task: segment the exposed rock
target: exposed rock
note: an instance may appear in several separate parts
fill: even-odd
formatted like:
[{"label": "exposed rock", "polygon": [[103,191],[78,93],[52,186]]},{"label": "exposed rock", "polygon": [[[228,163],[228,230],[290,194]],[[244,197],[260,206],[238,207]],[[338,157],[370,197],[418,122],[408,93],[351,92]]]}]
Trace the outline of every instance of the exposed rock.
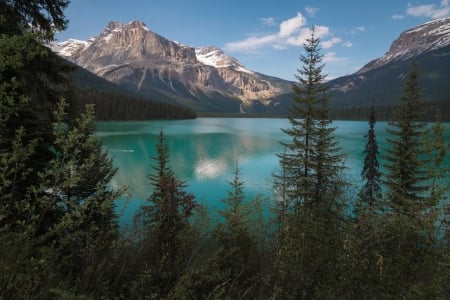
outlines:
[{"label": "exposed rock", "polygon": [[171,41],[149,30],[143,22],[134,21],[127,24],[123,24],[119,22],[110,22],[103,32],[97,37],[93,38],[86,42],[72,40],[58,44],[53,49],[71,61],[113,82],[130,86],[143,93],[154,89],[166,89],[189,101],[205,101],[198,99],[212,92],[217,92],[245,103],[256,101],[270,103],[271,98],[290,91],[290,82],[262,75],[247,69],[235,59],[224,54],[221,49],[214,46],[201,48],[194,48]]},{"label": "exposed rock", "polygon": [[358,71],[358,73],[363,73],[369,71],[396,60],[405,60],[425,52],[431,51],[450,45],[450,17],[447,17],[431,21],[411,29],[405,31],[392,43],[388,52],[382,57],[370,62]]}]

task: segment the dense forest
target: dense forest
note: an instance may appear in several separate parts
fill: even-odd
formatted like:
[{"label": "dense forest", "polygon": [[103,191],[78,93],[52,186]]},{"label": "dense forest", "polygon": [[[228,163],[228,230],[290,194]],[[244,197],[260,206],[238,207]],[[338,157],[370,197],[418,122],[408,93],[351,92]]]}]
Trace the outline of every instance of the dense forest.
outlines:
[{"label": "dense forest", "polygon": [[[69,0],[25,1],[0,0],[0,299],[450,299],[450,206],[446,197],[450,189],[449,169],[442,165],[450,147],[443,135],[440,112],[435,112],[435,121],[430,128],[422,121],[424,112],[419,83],[420,71],[412,64],[400,99],[387,130],[390,134],[388,150],[379,151],[376,136],[377,107],[368,110],[366,144],[361,150],[365,155],[361,177],[364,183],[360,190],[353,191],[342,175],[344,159],[334,138],[323,72],[322,55],[314,26],[300,58],[301,66],[297,74],[298,84],[293,86],[292,103],[289,114],[290,128],[280,129],[289,139],[279,154],[280,170],[273,178],[273,197],[248,199],[237,162],[218,220],[186,190],[186,184],[170,168],[170,153],[162,130],[155,144],[157,155],[149,162],[154,170],[146,176],[153,191],[136,213],[132,227],[127,233],[119,230],[115,200],[125,194],[126,187],[113,187],[109,184],[117,171],[94,131],[97,107],[104,115],[111,109],[105,102],[86,104],[62,97],[66,92],[68,66],[43,45],[53,39],[53,30],[63,30],[68,23],[63,14]],[[82,94],[88,99],[98,97],[93,91]],[[379,163],[380,156],[386,163],[382,174]],[[115,103],[115,110],[127,108]]]},{"label": "dense forest", "polygon": [[165,102],[149,99],[137,94],[136,91],[131,91],[121,87],[95,75],[88,71],[67,62],[72,67],[71,71],[67,74],[71,82],[64,96],[72,100],[73,105],[72,110],[75,115],[80,113],[85,105],[92,104],[95,106],[95,117],[97,121],[103,121],[118,120],[122,121],[133,120],[176,119],[187,119],[196,118],[196,113],[187,108]]},{"label": "dense forest", "polygon": [[[421,121],[434,122],[436,119],[436,111],[439,110],[442,118],[442,122],[450,122],[450,97],[439,101],[425,102],[423,109],[423,113],[421,116]],[[330,118],[334,120],[366,120],[369,114],[370,116],[371,106],[355,106],[353,107],[349,107],[339,108],[335,107],[330,109]],[[377,113],[377,120],[382,121],[394,120],[394,112],[397,105],[393,104],[391,105],[375,105],[375,109]]]},{"label": "dense forest", "polygon": [[85,105],[94,104],[95,108],[95,117],[97,121],[105,121],[118,120],[122,121],[133,120],[178,119],[191,119],[196,118],[196,113],[187,108],[167,103],[150,100],[130,93],[118,92],[112,92],[108,90],[101,90],[94,88],[86,88],[82,89],[77,89],[74,97],[77,109],[74,113],[79,113]]}]

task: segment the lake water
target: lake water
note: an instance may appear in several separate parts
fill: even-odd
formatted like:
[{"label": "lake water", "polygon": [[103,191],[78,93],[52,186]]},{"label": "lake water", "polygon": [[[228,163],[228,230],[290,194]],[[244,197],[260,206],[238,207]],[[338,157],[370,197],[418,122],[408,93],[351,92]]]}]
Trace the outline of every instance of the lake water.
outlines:
[{"label": "lake water", "polygon": [[[280,128],[291,128],[287,119],[241,118],[199,118],[194,120],[130,122],[98,122],[96,132],[101,138],[104,146],[114,158],[115,165],[120,169],[112,184],[120,186],[125,185],[129,187],[129,201],[123,213],[123,219],[130,219],[143,200],[147,198],[151,191],[147,175],[152,171],[151,166],[155,162],[152,158],[156,156],[155,146],[160,130],[163,130],[170,153],[170,162],[177,178],[185,180],[187,184],[187,190],[195,195],[198,202],[205,204],[212,208],[220,208],[222,204],[220,199],[225,198],[237,160],[241,173],[241,178],[245,183],[245,191],[247,198],[260,194],[271,196],[272,174],[278,170],[279,164],[276,154],[282,152],[280,140],[290,140],[281,132]],[[347,180],[356,186],[361,183],[360,173],[364,156],[363,151],[366,141],[365,135],[368,130],[368,122],[352,121],[336,121],[332,123],[336,128],[335,135],[345,156],[346,174]],[[376,126],[377,141],[381,153],[386,147],[386,123],[378,122]],[[446,139],[450,140],[450,124],[446,124]],[[119,207],[123,206],[123,200],[119,202]],[[445,162],[450,166],[450,158]]]}]

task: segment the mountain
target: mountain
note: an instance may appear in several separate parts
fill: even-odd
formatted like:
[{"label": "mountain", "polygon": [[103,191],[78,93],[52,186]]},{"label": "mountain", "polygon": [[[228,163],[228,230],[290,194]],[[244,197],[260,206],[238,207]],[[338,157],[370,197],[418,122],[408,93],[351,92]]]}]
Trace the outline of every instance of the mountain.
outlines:
[{"label": "mountain", "polygon": [[371,61],[354,74],[329,81],[330,91],[330,107],[346,108],[369,105],[373,101],[378,105],[390,105],[398,102],[403,92],[404,80],[414,59],[417,63],[419,72],[422,95],[425,101],[432,102],[439,101],[445,105],[449,105],[450,99],[450,17],[434,20],[405,31],[391,44],[390,48],[383,57]]},{"label": "mountain", "polygon": [[290,91],[291,83],[281,79],[268,76],[249,70],[235,59],[224,54],[222,50],[214,46],[198,48],[183,45],[165,38],[148,29],[144,23],[139,21],[135,21],[127,24],[123,24],[119,22],[110,22],[103,32],[97,37],[92,38],[87,41],[69,40],[52,46],[53,50],[68,60],[96,74],[129,90],[133,90],[148,97],[162,101],[184,105],[198,111],[221,111],[226,112],[259,111],[263,112],[274,111],[279,103],[286,100],[284,95]]},{"label": "mountain", "polygon": [[[259,112],[277,114],[285,114],[290,103],[291,82],[261,74],[248,69],[237,60],[225,54],[222,50],[215,46],[195,48],[171,41],[148,29],[144,23],[136,21],[125,24],[111,21],[101,34],[86,41],[70,40],[53,45],[52,49],[65,58],[126,90],[140,94],[153,99],[181,105],[199,112]],[[391,111],[388,107],[398,102],[403,92],[404,80],[413,60],[417,61],[420,77],[422,93],[426,101],[434,103],[429,107],[440,106],[444,112],[450,105],[450,18],[443,18],[428,22],[403,32],[393,43],[385,55],[368,63],[355,73],[329,81],[330,107],[334,110],[346,110],[347,118],[352,118],[352,109],[369,106],[374,101],[377,106],[384,106],[386,111]]]}]

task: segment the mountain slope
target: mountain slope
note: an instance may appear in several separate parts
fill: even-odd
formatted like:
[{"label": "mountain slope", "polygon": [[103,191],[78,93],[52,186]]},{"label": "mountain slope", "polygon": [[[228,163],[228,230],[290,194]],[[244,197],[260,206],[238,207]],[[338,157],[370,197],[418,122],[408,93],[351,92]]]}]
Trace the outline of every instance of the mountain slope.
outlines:
[{"label": "mountain slope", "polygon": [[330,90],[330,103],[332,107],[343,107],[368,106],[373,100],[377,104],[384,105],[397,103],[403,92],[404,80],[413,60],[417,62],[419,71],[420,81],[424,101],[436,101],[450,98],[450,18],[444,18],[435,20],[405,31],[392,44],[388,52],[382,57],[371,61],[354,74],[338,78],[329,82]]},{"label": "mountain slope", "polygon": [[55,45],[53,49],[69,60],[112,82],[145,95],[162,101],[173,102],[188,106],[198,111],[223,111],[238,112],[245,108],[250,110],[254,107],[268,107],[276,97],[290,90],[290,82],[267,76],[248,70],[235,59],[225,55],[218,47],[195,48],[179,44],[168,40],[148,29],[143,22],[135,21],[127,24],[116,22],[110,22],[106,28],[99,36],[86,41],[71,40]]}]

